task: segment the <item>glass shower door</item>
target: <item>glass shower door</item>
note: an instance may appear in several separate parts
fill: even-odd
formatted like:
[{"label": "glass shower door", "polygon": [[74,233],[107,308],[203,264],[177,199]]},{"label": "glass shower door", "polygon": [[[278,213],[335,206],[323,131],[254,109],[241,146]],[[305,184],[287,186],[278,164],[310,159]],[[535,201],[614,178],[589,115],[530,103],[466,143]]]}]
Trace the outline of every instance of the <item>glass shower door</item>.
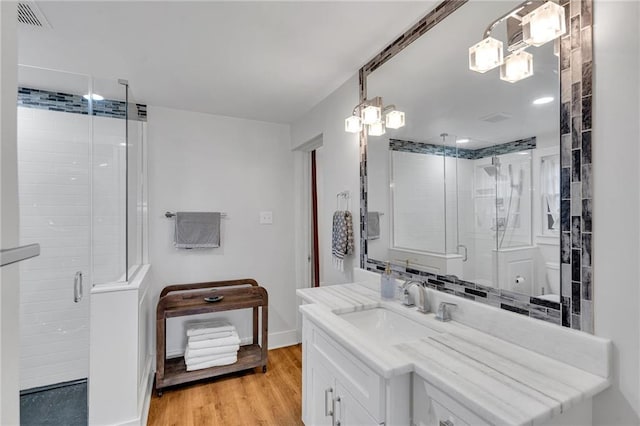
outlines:
[{"label": "glass shower door", "polygon": [[91,280],[90,178],[91,124],[88,101],[81,96],[89,92],[90,80],[87,76],[26,67],[19,68],[18,121],[18,165],[21,244],[41,243],[41,256],[21,265],[20,305],[21,363],[20,370],[21,390],[31,390],[86,379],[88,371],[89,313],[88,293]]}]

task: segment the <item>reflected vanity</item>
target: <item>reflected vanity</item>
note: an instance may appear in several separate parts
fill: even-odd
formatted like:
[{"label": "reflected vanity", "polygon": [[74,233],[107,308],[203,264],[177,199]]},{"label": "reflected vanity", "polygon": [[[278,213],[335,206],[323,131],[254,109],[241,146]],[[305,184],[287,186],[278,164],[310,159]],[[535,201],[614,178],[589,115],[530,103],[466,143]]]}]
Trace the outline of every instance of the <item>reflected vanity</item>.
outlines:
[{"label": "reflected vanity", "polygon": [[[388,128],[381,136],[361,131],[362,224],[361,267],[378,272],[390,261],[397,276],[426,280],[431,287],[553,323],[592,331],[590,268],[581,270],[580,257],[590,260],[591,230],[583,226],[590,222],[591,194],[587,194],[588,219],[583,216],[584,193],[578,193],[581,163],[575,159],[581,130],[579,120],[566,118],[567,109],[573,115],[581,94],[571,87],[572,67],[580,66],[580,58],[570,51],[570,31],[561,39],[526,49],[533,57],[533,75],[515,82],[503,81],[497,69],[482,73],[470,70],[468,51],[491,27],[491,37],[504,41],[504,55],[522,50],[522,28],[515,17],[499,20],[523,2],[499,1],[476,3],[444,2],[444,11],[451,14],[411,41],[402,37],[361,69],[361,102],[370,97],[381,97],[406,113],[405,126],[397,129]],[[530,8],[514,13],[519,20]],[[564,15],[576,17],[567,5]],[[588,247],[577,243],[586,238]]]}]

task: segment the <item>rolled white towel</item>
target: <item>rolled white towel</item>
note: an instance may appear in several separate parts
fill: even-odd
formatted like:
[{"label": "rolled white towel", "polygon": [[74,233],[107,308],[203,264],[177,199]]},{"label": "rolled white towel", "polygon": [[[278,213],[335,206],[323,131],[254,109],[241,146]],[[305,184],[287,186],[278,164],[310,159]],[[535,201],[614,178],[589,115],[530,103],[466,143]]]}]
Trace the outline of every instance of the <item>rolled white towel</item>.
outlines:
[{"label": "rolled white towel", "polygon": [[237,356],[230,356],[230,357],[218,359],[206,362],[191,365],[187,365],[187,371],[191,371],[208,368],[216,366],[220,366],[229,365],[237,362]]},{"label": "rolled white towel", "polygon": [[188,340],[193,342],[219,338],[222,338],[231,336],[235,332],[233,331],[222,331],[218,332],[215,332],[204,334],[197,335],[188,337]]},{"label": "rolled white towel", "polygon": [[214,332],[229,331],[235,331],[235,327],[226,320],[224,319],[216,319],[212,320],[193,322],[189,322],[186,327],[187,331],[187,336],[195,336]]},{"label": "rolled white towel", "polygon": [[199,341],[191,341],[189,338],[188,342],[187,347],[191,349],[197,349],[217,347],[221,346],[238,345],[240,344],[240,339],[237,333],[233,332],[231,336],[226,337],[222,338],[210,339]]},{"label": "rolled white towel", "polygon": [[209,347],[211,348],[194,349],[187,347],[185,353],[185,358],[209,356],[213,355],[231,353],[237,353],[240,347],[239,345],[227,345],[229,346]]},{"label": "rolled white towel", "polygon": [[187,352],[184,357],[186,366],[213,361],[223,359],[231,357],[237,357],[237,351],[228,352],[214,355],[196,356],[194,357],[193,355]]}]

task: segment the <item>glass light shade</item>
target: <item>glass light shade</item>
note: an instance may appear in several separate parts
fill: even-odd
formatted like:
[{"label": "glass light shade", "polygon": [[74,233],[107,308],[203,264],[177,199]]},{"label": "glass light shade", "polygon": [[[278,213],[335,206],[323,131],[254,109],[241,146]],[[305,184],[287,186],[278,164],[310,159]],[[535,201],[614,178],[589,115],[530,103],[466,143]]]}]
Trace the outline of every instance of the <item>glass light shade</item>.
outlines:
[{"label": "glass light shade", "polygon": [[383,122],[379,121],[368,126],[368,135],[373,136],[380,136],[384,134],[385,134],[385,126]]},{"label": "glass light shade", "polygon": [[381,121],[382,118],[381,107],[371,105],[364,108],[362,112],[362,120],[364,124],[370,125]]},{"label": "glass light shade", "polygon": [[385,122],[387,128],[397,129],[405,125],[405,113],[401,111],[394,110],[387,113]]},{"label": "glass light shade", "polygon": [[482,73],[486,72],[502,64],[503,60],[503,43],[495,38],[488,37],[475,45],[469,48],[469,68],[474,71]]},{"label": "glass light shade", "polygon": [[555,3],[549,1],[523,17],[522,21],[523,39],[527,44],[535,46],[540,46],[562,35],[566,32],[565,11],[563,7]]},{"label": "glass light shade", "polygon": [[359,116],[351,116],[346,119],[345,120],[345,131],[351,133],[357,133],[361,131],[362,129],[362,122]]},{"label": "glass light shade", "polygon": [[529,53],[523,50],[521,50],[506,57],[500,69],[500,79],[513,83],[533,75],[533,56]]}]

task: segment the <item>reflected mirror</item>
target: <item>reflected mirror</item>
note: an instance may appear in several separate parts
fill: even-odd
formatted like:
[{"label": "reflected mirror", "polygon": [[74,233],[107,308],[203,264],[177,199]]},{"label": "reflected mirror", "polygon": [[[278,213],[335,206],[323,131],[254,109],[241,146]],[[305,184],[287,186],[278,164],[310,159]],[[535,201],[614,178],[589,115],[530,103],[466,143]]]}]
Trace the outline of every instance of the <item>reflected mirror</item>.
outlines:
[{"label": "reflected mirror", "polygon": [[[554,303],[560,303],[560,87],[558,45],[552,41],[539,47],[526,47],[533,60],[533,75],[515,82],[503,81],[499,67],[480,74],[469,68],[469,48],[482,40],[488,27],[521,2],[494,1],[466,3],[378,68],[366,76],[366,98],[380,97],[405,112],[405,127],[387,130],[382,136],[367,136],[366,168],[367,188],[367,261],[380,265],[386,262],[439,275],[450,275],[484,286],[542,298]],[[504,43],[504,55],[521,40],[521,26],[511,18],[497,23],[490,34]]]}]

